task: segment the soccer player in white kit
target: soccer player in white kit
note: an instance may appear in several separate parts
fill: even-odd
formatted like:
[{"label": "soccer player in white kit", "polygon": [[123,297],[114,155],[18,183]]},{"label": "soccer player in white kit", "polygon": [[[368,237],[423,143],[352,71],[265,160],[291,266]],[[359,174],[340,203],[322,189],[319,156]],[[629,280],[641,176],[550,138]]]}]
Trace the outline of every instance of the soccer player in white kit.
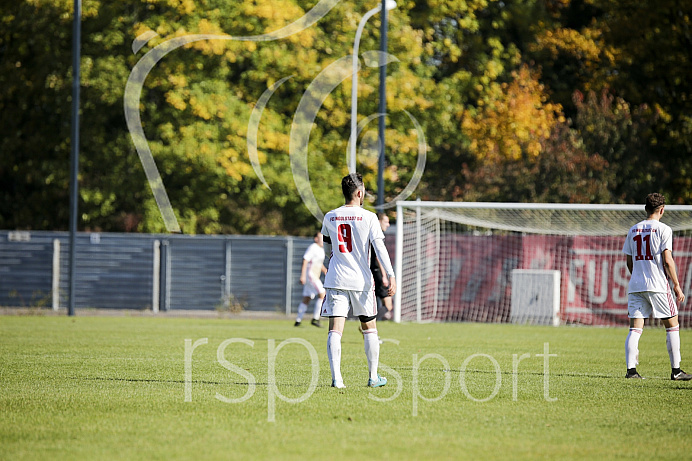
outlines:
[{"label": "soccer player in white kit", "polygon": [[[692,375],[686,373],[680,369],[681,356],[677,304],[684,301],[685,296],[679,282],[675,264],[672,255],[672,229],[659,221],[664,213],[665,197],[657,192],[646,196],[646,205],[647,219],[633,226],[629,231],[622,251],[627,255],[627,266],[631,275],[628,290],[628,316],[630,320],[630,327],[625,346],[627,367],[626,378],[642,379],[636,369],[638,362],[638,343],[643,331],[644,319],[652,316],[661,320],[666,328],[667,346],[672,370],[670,379],[685,381],[692,379]],[[673,282],[674,299],[666,276]]]},{"label": "soccer player in white kit", "polygon": [[365,192],[360,174],[352,174],[342,178],[342,190],[346,204],[325,214],[322,229],[325,251],[330,256],[326,265],[328,269],[324,285],[327,291],[322,310],[322,316],[329,317],[329,328],[327,348],[332,378],[332,387],[345,388],[340,368],[341,350],[341,340],[347,315],[350,309],[359,318],[363,332],[365,353],[367,358],[369,371],[368,387],[380,387],[386,384],[387,380],[378,374],[379,351],[380,347],[376,325],[377,305],[375,301],[374,284],[370,266],[370,245],[372,245],[390,280],[388,293],[392,297],[396,290],[396,283],[390,259],[384,244],[384,236],[376,214],[362,208]]},{"label": "soccer player in white kit", "polygon": [[311,322],[313,326],[320,327],[320,314],[321,308],[325,295],[325,290],[320,278],[322,273],[326,273],[326,269],[323,264],[325,257],[325,252],[323,248],[323,237],[320,231],[314,235],[314,242],[306,250],[303,257],[300,280],[303,285],[303,298],[299,306],[296,320],[294,326],[300,326],[302,321],[303,316],[307,310],[309,302],[316,297],[313,318]]}]

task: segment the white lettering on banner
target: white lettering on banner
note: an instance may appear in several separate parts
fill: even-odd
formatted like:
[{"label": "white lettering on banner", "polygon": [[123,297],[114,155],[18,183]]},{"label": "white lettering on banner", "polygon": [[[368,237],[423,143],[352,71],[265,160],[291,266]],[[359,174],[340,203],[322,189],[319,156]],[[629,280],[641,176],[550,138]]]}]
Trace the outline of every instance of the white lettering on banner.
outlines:
[{"label": "white lettering on banner", "polygon": [[[597,237],[566,239],[558,238],[544,240],[525,235],[521,240],[521,250],[509,256],[509,243],[500,236],[492,236],[481,241],[472,236],[460,236],[449,240],[449,257],[435,266],[433,258],[427,259],[421,269],[427,276],[422,281],[427,291],[422,303],[433,312],[434,305],[443,308],[436,311],[439,318],[452,317],[456,311],[466,318],[483,318],[490,311],[508,309],[513,291],[509,277],[512,270],[533,268],[538,269],[557,270],[561,271],[561,308],[566,320],[623,323],[627,321],[627,294],[630,276],[627,267],[625,254],[620,250],[622,239],[613,237]],[[689,297],[687,301],[679,306],[682,316],[688,316],[692,298],[692,251],[677,251],[675,255],[680,281]],[[677,240],[678,248],[692,249],[692,238],[686,237]],[[607,318],[589,318],[592,314],[598,316],[607,313]],[[519,244],[512,240],[512,245]]]},{"label": "white lettering on banner", "polygon": [[600,278],[601,283],[600,290],[600,294],[597,296],[595,292],[595,287],[597,279],[596,272],[596,261],[594,260],[589,261],[588,278],[588,293],[590,302],[596,304],[602,304],[607,300],[608,292],[608,261],[604,261],[602,262]]},{"label": "white lettering on banner", "polygon": [[[597,260],[589,260],[586,275],[586,283],[588,291],[588,304],[603,304],[608,302],[608,295],[611,294],[611,302],[618,305],[627,305],[627,291],[629,280],[625,260],[614,260],[610,271],[610,261],[601,261],[599,270]],[[583,277],[583,269],[587,264],[583,259],[572,259],[569,266],[569,276],[567,282],[567,303],[571,305],[578,304],[580,299],[585,302],[578,294],[585,281]]]},{"label": "white lettering on banner", "polygon": [[575,302],[577,286],[583,286],[583,278],[578,276],[577,271],[583,267],[585,263],[582,259],[572,259],[570,263],[569,273],[568,288],[568,297],[567,302],[571,304]]},{"label": "white lettering on banner", "polygon": [[612,290],[612,298],[614,303],[619,304],[627,304],[628,297],[627,296],[628,286],[629,280],[627,276],[627,270],[626,261],[620,260],[615,262],[613,269],[613,276],[615,285]]}]

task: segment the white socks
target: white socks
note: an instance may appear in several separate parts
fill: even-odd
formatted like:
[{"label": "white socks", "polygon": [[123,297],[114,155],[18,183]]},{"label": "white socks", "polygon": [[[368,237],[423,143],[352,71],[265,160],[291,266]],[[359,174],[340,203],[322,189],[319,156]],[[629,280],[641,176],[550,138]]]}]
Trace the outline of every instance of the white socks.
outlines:
[{"label": "white socks", "polygon": [[[378,333],[376,329],[363,330],[365,354],[368,362],[369,374],[370,379],[378,380],[378,369],[380,345],[379,340]],[[334,330],[330,330],[328,336],[327,349],[332,379],[337,383],[343,383],[343,380],[340,369],[341,353],[341,334]]]},{"label": "white socks", "polygon": [[681,356],[680,350],[680,346],[679,325],[677,326],[666,329],[666,342],[671,364],[671,368],[677,369],[680,368]]},{"label": "white socks", "polygon": [[332,378],[336,383],[343,383],[343,380],[340,369],[341,351],[341,333],[331,329],[328,334],[327,348],[328,356]]},{"label": "white socks", "polygon": [[[671,368],[676,369],[680,368],[681,357],[680,348],[679,326],[666,329],[666,344],[670,359]],[[642,329],[630,328],[626,341],[626,353],[627,369],[636,368],[638,361],[638,343],[642,333]]]},{"label": "white socks", "polygon": [[[313,315],[313,320],[319,320],[321,316],[321,309],[324,298],[317,297],[315,300],[315,305]],[[296,322],[301,322],[304,314],[307,312],[308,305],[302,302],[298,307],[298,311],[297,315]]]},{"label": "white socks", "polygon": [[638,361],[638,343],[640,338],[643,331],[642,329],[630,328],[626,341],[625,350],[626,348],[626,355],[627,369],[636,368]]},{"label": "white socks", "polygon": [[301,322],[302,320],[302,318],[306,311],[308,306],[307,305],[307,304],[301,302],[301,303],[298,307],[298,312],[296,320],[296,322]]},{"label": "white socks", "polygon": [[378,333],[376,329],[371,329],[367,330],[363,330],[364,344],[365,353],[367,358],[370,377],[373,381],[378,379],[378,367],[380,346],[379,341]]}]

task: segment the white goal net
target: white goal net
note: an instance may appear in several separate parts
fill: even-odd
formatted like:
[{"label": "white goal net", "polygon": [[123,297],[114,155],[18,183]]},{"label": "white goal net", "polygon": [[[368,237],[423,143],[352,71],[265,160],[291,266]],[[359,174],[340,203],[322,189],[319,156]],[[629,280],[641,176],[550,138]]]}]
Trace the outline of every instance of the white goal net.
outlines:
[{"label": "white goal net", "polygon": [[[576,324],[615,325],[627,323],[627,287],[629,279],[625,256],[621,251],[628,228],[647,217],[643,205],[601,205],[435,202],[398,202],[397,209],[396,271],[399,288],[395,298],[395,321],[454,321],[507,322],[541,324]],[[692,310],[692,207],[667,205],[662,221],[673,229],[673,252],[680,281],[687,298],[679,307],[680,322],[684,327]]]}]

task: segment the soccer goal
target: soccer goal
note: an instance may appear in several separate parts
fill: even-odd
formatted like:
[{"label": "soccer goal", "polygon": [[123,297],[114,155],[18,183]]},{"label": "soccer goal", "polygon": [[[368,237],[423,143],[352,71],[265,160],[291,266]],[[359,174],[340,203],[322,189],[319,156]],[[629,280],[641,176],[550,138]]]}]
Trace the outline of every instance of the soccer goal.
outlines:
[{"label": "soccer goal", "polygon": [[[399,287],[395,299],[395,321],[443,321],[511,322],[525,324],[577,324],[614,325],[627,323],[627,288],[629,276],[622,248],[629,227],[646,218],[643,205],[602,205],[436,202],[409,201],[397,203],[396,270]],[[692,310],[692,207],[667,205],[662,221],[673,229],[673,252],[680,281],[687,298],[679,307],[680,323],[685,326]]]}]

